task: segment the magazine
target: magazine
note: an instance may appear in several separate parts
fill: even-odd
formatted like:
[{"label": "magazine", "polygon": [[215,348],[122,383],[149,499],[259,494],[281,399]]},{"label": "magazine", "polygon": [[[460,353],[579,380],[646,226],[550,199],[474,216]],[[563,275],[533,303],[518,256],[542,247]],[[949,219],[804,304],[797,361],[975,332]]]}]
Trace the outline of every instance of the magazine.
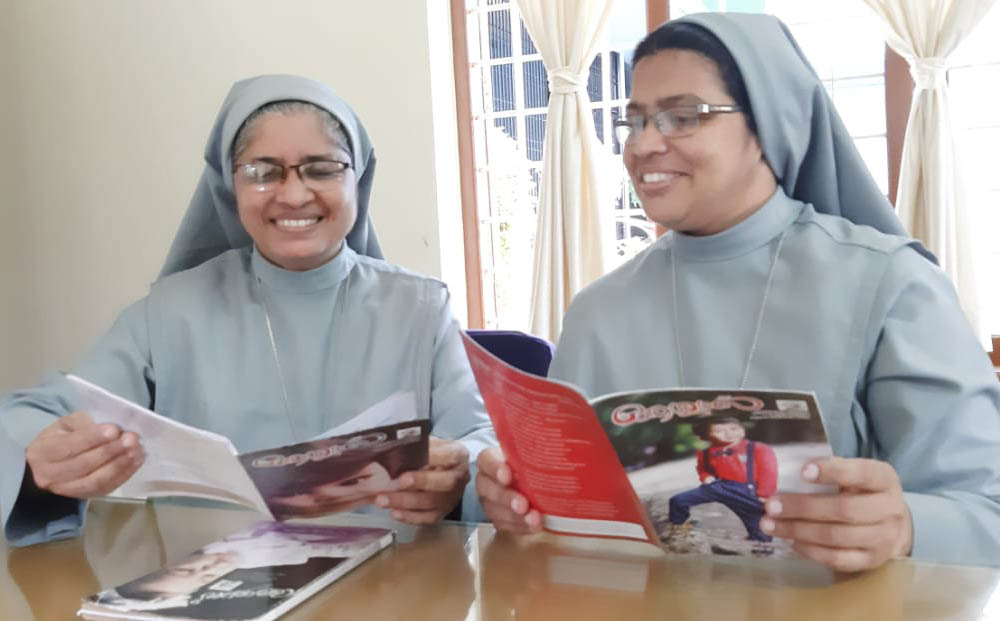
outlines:
[{"label": "magazine", "polygon": [[831,487],[803,482],[798,474],[807,461],[832,456],[815,395],[806,392],[730,389],[672,389],[610,394],[588,401],[575,386],[522,372],[497,358],[463,334],[468,357],[501,446],[513,474],[513,485],[542,515],[543,528],[555,533],[635,539],[652,543],[672,553],[795,557],[790,541],[769,536],[758,527],[766,499],[778,492],[831,492]]},{"label": "magazine", "polygon": [[[344,424],[321,437],[305,442],[239,455],[228,437],[186,425],[159,415],[73,375],[66,376],[80,396],[79,405],[98,423],[113,423],[138,435],[147,456],[139,470],[113,493],[112,497],[145,499],[150,497],[187,496],[225,501],[249,507],[279,520],[324,515],[370,503],[376,494],[396,490],[396,480],[403,472],[421,469],[428,463],[430,420],[416,419],[413,393],[395,394]],[[366,424],[380,425],[372,428],[358,428]]]},{"label": "magazine", "polygon": [[85,599],[77,614],[86,619],[213,619],[262,621],[276,619],[394,542],[394,532],[387,529],[261,522],[248,529],[207,545],[178,562],[129,582],[100,592]]}]

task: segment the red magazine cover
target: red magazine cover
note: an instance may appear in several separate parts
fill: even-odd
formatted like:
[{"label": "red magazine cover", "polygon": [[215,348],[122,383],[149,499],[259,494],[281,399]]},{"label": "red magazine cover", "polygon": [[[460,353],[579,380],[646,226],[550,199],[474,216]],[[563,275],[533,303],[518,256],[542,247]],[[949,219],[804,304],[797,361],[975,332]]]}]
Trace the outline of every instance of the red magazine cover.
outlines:
[{"label": "red magazine cover", "polygon": [[655,532],[617,456],[592,408],[585,398],[569,386],[522,372],[493,356],[467,336],[462,335],[471,365],[497,436],[514,476],[513,486],[542,514],[545,529],[555,532],[627,538],[655,542]]},{"label": "red magazine cover", "polygon": [[464,344],[488,412],[513,475],[513,485],[543,516],[543,528],[555,533],[628,538],[649,542],[673,553],[795,557],[790,541],[767,536],[759,527],[766,499],[778,492],[828,492],[829,487],[803,482],[798,474],[807,461],[833,455],[814,394],[796,391],[695,388],[634,391],[599,396],[589,401],[572,385],[525,373],[501,361],[465,335]]}]

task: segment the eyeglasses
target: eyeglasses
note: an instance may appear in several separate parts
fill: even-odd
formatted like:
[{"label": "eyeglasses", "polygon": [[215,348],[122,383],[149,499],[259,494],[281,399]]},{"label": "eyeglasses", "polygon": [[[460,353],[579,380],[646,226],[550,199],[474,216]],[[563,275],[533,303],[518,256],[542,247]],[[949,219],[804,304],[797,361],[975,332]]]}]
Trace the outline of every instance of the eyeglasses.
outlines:
[{"label": "eyeglasses", "polygon": [[702,117],[712,114],[742,112],[741,108],[736,105],[716,105],[708,104],[694,97],[690,97],[681,104],[668,107],[648,115],[631,113],[622,119],[618,119],[613,122],[613,130],[620,143],[624,144],[640,135],[646,126],[647,122],[652,122],[654,126],[661,135],[668,138],[683,137],[691,135],[698,129]]},{"label": "eyeglasses", "polygon": [[257,192],[273,192],[284,183],[290,169],[294,169],[300,179],[307,188],[317,192],[326,191],[337,188],[345,171],[351,167],[350,163],[334,160],[313,160],[294,165],[284,165],[264,160],[256,160],[236,166],[234,172],[239,180],[254,186]]}]

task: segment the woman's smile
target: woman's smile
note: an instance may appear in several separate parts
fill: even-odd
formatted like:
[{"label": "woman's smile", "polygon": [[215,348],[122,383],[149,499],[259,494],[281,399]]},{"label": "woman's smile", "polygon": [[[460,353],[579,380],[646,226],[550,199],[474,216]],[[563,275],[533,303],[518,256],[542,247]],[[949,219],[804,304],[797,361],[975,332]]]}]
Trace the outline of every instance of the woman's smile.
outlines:
[{"label": "woman's smile", "polygon": [[675,171],[652,171],[639,174],[636,189],[641,198],[661,196],[671,189],[685,175]]},{"label": "woman's smile", "polygon": [[270,222],[282,231],[294,233],[302,233],[311,232],[317,224],[318,224],[324,219],[323,215],[303,218],[286,218],[272,219]]}]

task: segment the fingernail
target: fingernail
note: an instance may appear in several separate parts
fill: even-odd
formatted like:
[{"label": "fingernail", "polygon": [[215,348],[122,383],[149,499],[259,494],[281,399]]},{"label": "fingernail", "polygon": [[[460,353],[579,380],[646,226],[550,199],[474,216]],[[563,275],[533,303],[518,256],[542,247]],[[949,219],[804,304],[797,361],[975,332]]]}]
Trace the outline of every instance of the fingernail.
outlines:
[{"label": "fingernail", "polygon": [[400,477],[399,481],[399,485],[401,489],[410,488],[414,483],[413,476],[409,474],[405,474]]},{"label": "fingernail", "polygon": [[769,518],[765,517],[760,520],[760,527],[764,532],[771,533],[775,530],[775,522]]},{"label": "fingernail", "polygon": [[497,474],[499,481],[505,485],[509,484],[511,477],[509,469],[505,467],[502,467],[498,470]]},{"label": "fingernail", "polygon": [[399,511],[392,511],[391,515],[393,519],[398,521],[402,519],[402,513]]},{"label": "fingernail", "polygon": [[783,509],[783,506],[780,500],[774,499],[767,503],[766,510],[769,515],[780,515]]},{"label": "fingernail", "polygon": [[812,482],[817,480],[819,475],[819,467],[814,463],[809,463],[803,468],[802,473],[802,478],[806,481]]},{"label": "fingernail", "polygon": [[389,506],[389,500],[385,495],[380,495],[376,497],[375,505],[383,508]]},{"label": "fingernail", "polygon": [[519,514],[523,511],[522,506],[521,499],[517,498],[513,498],[511,502],[511,509]]},{"label": "fingernail", "polygon": [[117,434],[117,430],[111,426],[107,426],[102,429],[101,433],[102,437],[109,440],[115,438]]},{"label": "fingernail", "polygon": [[127,448],[131,448],[136,444],[136,440],[134,436],[128,434],[123,438],[122,443],[123,447]]}]

